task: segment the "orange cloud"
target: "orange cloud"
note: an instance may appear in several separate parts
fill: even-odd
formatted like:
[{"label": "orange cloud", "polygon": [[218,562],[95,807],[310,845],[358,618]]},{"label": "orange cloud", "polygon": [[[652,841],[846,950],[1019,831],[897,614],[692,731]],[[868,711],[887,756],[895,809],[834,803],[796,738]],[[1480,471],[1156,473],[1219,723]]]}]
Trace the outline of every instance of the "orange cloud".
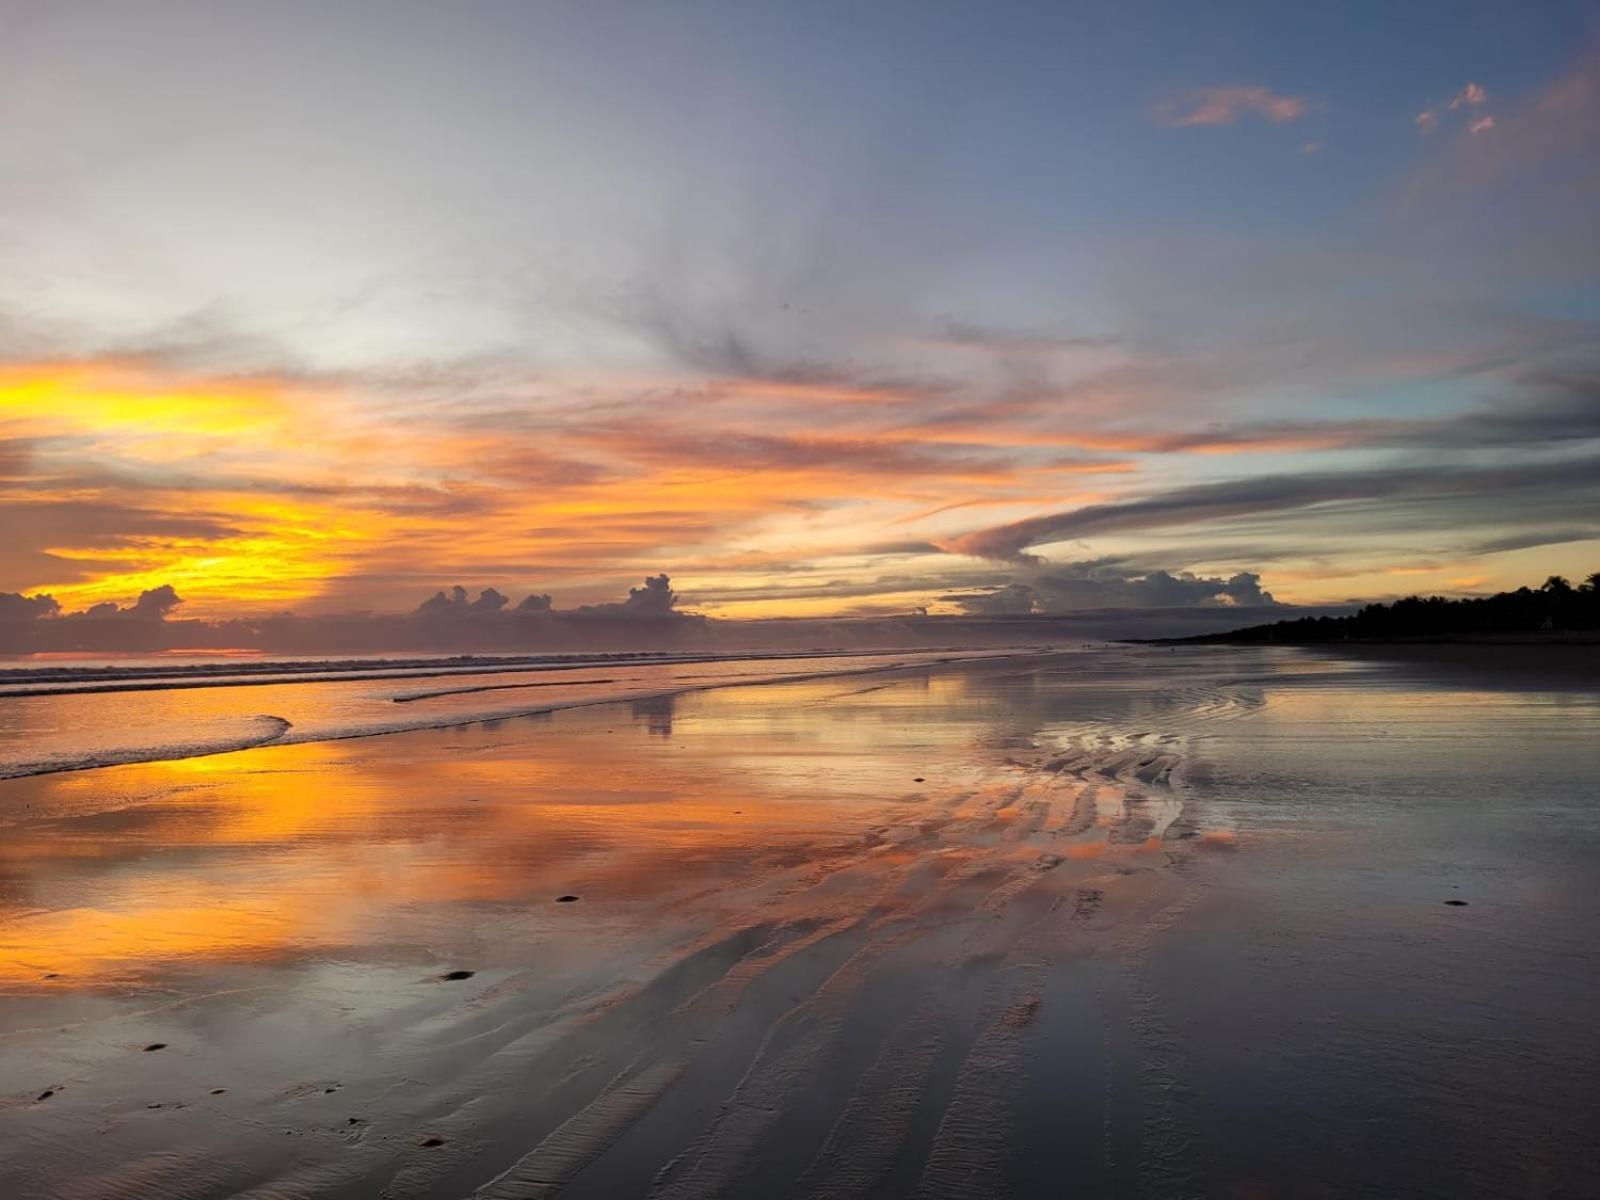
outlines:
[{"label": "orange cloud", "polygon": [[[897,385],[740,381],[716,383],[695,394],[721,406],[712,416],[682,392],[682,403],[660,404],[661,391],[640,380],[595,404],[538,399],[508,401],[496,410],[421,405],[293,380],[187,377],[136,363],[96,362],[0,367],[0,437],[17,466],[0,475],[0,500],[16,515],[21,535],[0,551],[0,574],[8,588],[53,593],[67,610],[128,599],[169,582],[185,599],[184,615],[205,617],[338,607],[407,608],[431,589],[464,577],[513,589],[567,584],[569,603],[614,593],[620,580],[688,560],[713,571],[755,539],[769,550],[768,567],[745,566],[756,578],[810,555],[858,547],[901,520],[930,534],[942,525],[937,508],[963,502],[1017,505],[1060,496],[1060,475],[1128,471],[1131,465],[1050,452],[1049,440],[991,426],[962,441],[870,427],[914,395]],[[836,432],[819,429],[839,404],[852,414]],[[738,403],[758,403],[745,419]]]}]

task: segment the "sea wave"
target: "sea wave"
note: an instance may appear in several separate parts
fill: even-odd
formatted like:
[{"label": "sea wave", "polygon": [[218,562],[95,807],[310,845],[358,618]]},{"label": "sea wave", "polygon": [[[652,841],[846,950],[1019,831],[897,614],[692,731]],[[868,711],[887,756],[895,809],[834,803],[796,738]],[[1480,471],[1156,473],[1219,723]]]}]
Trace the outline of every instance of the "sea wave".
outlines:
[{"label": "sea wave", "polygon": [[208,737],[189,737],[164,743],[97,749],[93,751],[48,754],[36,759],[0,763],[0,779],[13,778],[144,762],[176,760],[254,748],[279,741],[294,727],[287,718],[269,714],[260,714],[248,719],[251,727],[244,730],[214,733]]},{"label": "sea wave", "polygon": [[[818,650],[799,652],[698,653],[637,652],[523,656],[454,656],[446,658],[303,660],[269,660],[245,664],[213,662],[201,664],[110,666],[101,663],[79,666],[36,665],[0,668],[0,699],[44,695],[186,690],[219,687],[248,687],[325,682],[359,682],[451,676],[551,672],[598,666],[637,667],[729,662],[796,661],[884,656],[896,652],[877,650]],[[908,653],[949,653],[938,649]]]},{"label": "sea wave", "polygon": [[[343,674],[301,674],[294,678],[219,679],[206,669],[159,681],[146,675],[45,688],[0,690],[0,779],[217,754],[266,746],[343,740],[543,715],[557,710],[613,703],[658,700],[704,690],[931,667],[968,657],[994,657],[996,652],[886,652],[879,651],[770,655],[582,656],[586,661],[449,660],[417,671],[414,664],[387,660],[383,672],[354,666],[355,660],[345,660]],[[460,685],[399,691],[370,685],[417,678],[460,681]],[[492,677],[527,672],[569,672],[579,676],[501,683]],[[750,664],[754,669],[675,674],[681,665]],[[272,692],[216,693],[211,688],[271,687]],[[272,703],[279,715],[251,714],[257,703]],[[612,668],[604,677],[586,673],[602,659]]]}]

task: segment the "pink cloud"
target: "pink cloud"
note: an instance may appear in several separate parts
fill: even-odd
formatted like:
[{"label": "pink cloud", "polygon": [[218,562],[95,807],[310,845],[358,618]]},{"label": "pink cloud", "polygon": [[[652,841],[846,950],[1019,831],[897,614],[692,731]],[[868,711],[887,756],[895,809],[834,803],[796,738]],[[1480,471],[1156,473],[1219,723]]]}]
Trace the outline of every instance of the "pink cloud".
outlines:
[{"label": "pink cloud", "polygon": [[[1415,116],[1414,122],[1420,132],[1425,135],[1433,134],[1439,128],[1441,111],[1452,112],[1477,108],[1487,103],[1488,94],[1484,86],[1470,81],[1441,109],[1428,108]],[[1492,116],[1486,115],[1468,123],[1468,130],[1472,133],[1479,133],[1494,127],[1495,122]]]},{"label": "pink cloud", "polygon": [[1497,260],[1542,273],[1542,279],[1584,277],[1594,263],[1593,195],[1600,172],[1600,46],[1597,42],[1566,72],[1526,97],[1501,97],[1492,116],[1482,108],[1463,112],[1461,132],[1423,161],[1396,194],[1398,202],[1411,218],[1419,221],[1416,233],[1440,236],[1449,228],[1452,251],[1493,214],[1493,252]]},{"label": "pink cloud", "polygon": [[1181,106],[1166,105],[1157,110],[1156,117],[1164,123],[1179,127],[1230,125],[1246,115],[1255,115],[1271,122],[1280,124],[1295,121],[1307,113],[1311,106],[1306,97],[1279,95],[1262,86],[1236,84],[1213,86],[1196,90],[1188,95]]}]

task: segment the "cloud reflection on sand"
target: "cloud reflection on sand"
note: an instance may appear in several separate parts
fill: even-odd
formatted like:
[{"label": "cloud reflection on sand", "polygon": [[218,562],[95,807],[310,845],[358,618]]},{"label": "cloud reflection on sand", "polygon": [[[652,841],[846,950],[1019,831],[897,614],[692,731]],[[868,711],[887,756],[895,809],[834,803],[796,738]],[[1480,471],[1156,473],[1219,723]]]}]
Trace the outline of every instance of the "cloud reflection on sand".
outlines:
[{"label": "cloud reflection on sand", "polygon": [[[384,922],[402,909],[418,921],[417,908],[536,902],[581,883],[611,901],[657,901],[695,883],[695,873],[754,871],[858,836],[891,806],[923,793],[889,743],[898,739],[908,755],[950,732],[907,731],[887,721],[838,721],[826,703],[854,691],[857,711],[894,713],[901,702],[849,680],[790,685],[782,714],[770,713],[760,691],[732,691],[697,701],[693,738],[668,740],[673,700],[661,697],[633,710],[576,711],[394,739],[320,743],[13,781],[33,817],[0,844],[0,869],[24,906],[42,908],[58,887],[71,887],[75,904],[13,917],[1,935],[0,979],[25,987],[50,971],[74,982],[151,980],[170,962],[354,952],[384,939]],[[947,703],[963,681],[922,679],[907,685],[931,705]]]},{"label": "cloud reflection on sand", "polygon": [[[1519,1129],[1572,1120],[1593,1073],[1558,1049],[1580,1043],[1594,958],[1578,910],[1593,822],[1573,797],[1600,710],[1583,691],[1509,692],[1269,649],[1168,652],[1115,648],[648,700],[464,727],[8,781],[0,793],[10,824],[0,845],[0,1074],[18,1101],[0,1108],[0,1179],[69,1178],[83,1195],[233,1195],[265,1182],[274,1194],[463,1196],[992,1195],[1058,1177],[1065,1155],[1093,1193],[1230,1194],[1258,1160],[1367,1187],[1382,1165],[1364,1100],[1373,1078],[1414,1080],[1377,1098],[1394,1120],[1435,1121],[1434,1084],[1539,1063],[1541,1097],[1488,1088],[1473,1103]],[[1510,1195],[1516,1166],[1457,1139],[1452,1156]],[[1507,750],[1536,740],[1545,752],[1511,757],[1541,799],[1506,802]],[[1553,858],[1544,806],[1579,850]],[[1279,1138],[1265,1145],[1251,1130],[1276,1120]]]}]

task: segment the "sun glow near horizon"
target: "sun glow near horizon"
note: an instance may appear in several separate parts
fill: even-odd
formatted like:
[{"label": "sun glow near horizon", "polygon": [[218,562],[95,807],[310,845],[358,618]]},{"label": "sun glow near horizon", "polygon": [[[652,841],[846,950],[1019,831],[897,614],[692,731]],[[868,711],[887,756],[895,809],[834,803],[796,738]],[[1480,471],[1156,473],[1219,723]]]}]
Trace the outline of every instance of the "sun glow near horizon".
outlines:
[{"label": "sun glow near horizon", "polygon": [[[23,453],[3,492],[20,522],[36,507],[41,515],[21,590],[53,594],[67,609],[130,600],[144,590],[171,584],[185,600],[184,614],[208,618],[344,608],[407,609],[433,589],[456,581],[540,591],[570,586],[581,600],[597,599],[644,574],[670,567],[707,615],[732,618],[845,616],[913,611],[960,612],[943,596],[975,571],[935,548],[943,531],[1024,519],[1065,506],[1104,506],[1138,493],[1149,462],[1101,462],[1094,447],[1122,440],[1085,433],[1077,458],[1038,459],[1024,432],[999,426],[990,442],[963,442],[951,453],[908,446],[904,430],[725,436],[725,444],[692,441],[626,396],[637,422],[573,419],[527,433],[390,410],[358,392],[261,377],[213,378],[149,365],[118,362],[9,366],[0,371],[0,436]],[[1394,593],[1401,573],[1434,590],[1467,590],[1507,579],[1480,556],[1385,564],[1371,553],[1339,565],[1282,563],[1273,578],[1281,602],[1315,603]],[[1586,545],[1520,552],[1512,558],[1581,573]],[[373,594],[368,579],[415,578],[415,586]],[[804,421],[803,410],[769,413],[786,429]],[[1072,439],[1057,432],[1043,442],[1052,449]],[[1075,480],[1109,480],[1113,487],[1084,487]],[[1136,548],[1131,534],[1109,544]],[[1205,459],[1227,451],[1206,444]]]},{"label": "sun glow near horizon", "polygon": [[[205,378],[140,364],[62,363],[0,370],[0,436],[25,449],[28,475],[13,479],[5,492],[16,512],[69,505],[128,519],[127,530],[69,522],[36,549],[45,566],[22,586],[53,595],[68,609],[129,600],[145,589],[171,584],[185,600],[184,614],[208,617],[261,614],[316,602],[345,575],[436,573],[437,580],[504,582],[503,567],[486,574],[481,563],[526,561],[526,587],[542,583],[541,569],[593,577],[613,564],[619,581],[684,557],[700,560],[731,524],[763,523],[778,542],[752,558],[735,547],[723,568],[707,561],[706,581],[730,577],[745,585],[783,582],[757,564],[851,548],[831,510],[877,508],[883,525],[939,518],[919,464],[900,465],[894,445],[846,438],[802,440],[797,459],[750,470],[678,447],[661,450],[645,431],[579,427],[554,433],[532,454],[449,420],[391,422],[359,396],[258,378]],[[1069,494],[1056,489],[1029,502],[1025,488],[1049,484],[1055,472],[960,457],[931,465],[938,477],[991,494],[978,501],[1022,511]],[[833,615],[860,610],[860,597],[712,602],[704,610],[719,615]],[[927,596],[904,589],[868,598],[868,607],[911,606]],[[552,482],[542,495],[527,495],[524,480],[542,474]],[[403,593],[386,607],[408,607],[419,597]]]},{"label": "sun glow near horizon", "polygon": [[[75,610],[171,584],[194,617],[410,609],[441,586],[555,595],[559,606],[611,601],[646,576],[668,571],[688,607],[723,616],[823,616],[896,611],[1047,611],[1379,599],[1412,590],[1487,590],[1589,569],[1600,550],[1600,425],[1593,400],[1599,308],[1588,184],[1600,159],[1600,32],[1584,20],[1494,20],[1421,57],[1386,14],[1242,34],[1222,62],[1182,65],[1210,37],[1198,16],[1173,22],[1171,56],[1136,18],[1107,21],[1108,53],[1067,32],[1065,9],[1021,6],[1015,25],[918,12],[919,40],[892,19],[864,21],[849,41],[850,68],[819,89],[816,67],[842,50],[829,22],[755,13],[735,32],[705,13],[614,22],[583,6],[535,6],[421,31],[414,21],[325,22],[310,62],[292,13],[99,15],[130,39],[84,38],[67,6],[30,21],[10,76],[19,121],[0,166],[28,185],[0,196],[0,594],[23,612],[40,592]],[[264,64],[300,83],[219,106],[204,79],[258,78]],[[1371,59],[1389,67],[1357,80],[1332,65]]]}]

